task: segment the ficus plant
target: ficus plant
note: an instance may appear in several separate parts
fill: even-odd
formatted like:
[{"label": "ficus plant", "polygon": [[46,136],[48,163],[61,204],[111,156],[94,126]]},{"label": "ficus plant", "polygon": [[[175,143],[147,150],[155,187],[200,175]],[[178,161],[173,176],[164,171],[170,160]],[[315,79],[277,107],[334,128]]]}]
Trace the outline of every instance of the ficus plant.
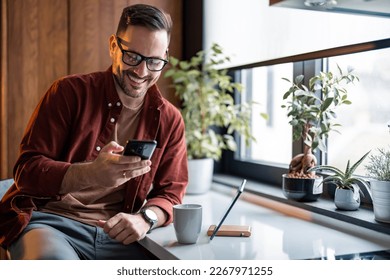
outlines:
[{"label": "ficus plant", "polygon": [[312,154],[317,148],[326,153],[326,145],[325,140],[331,131],[338,132],[337,128],[341,125],[334,121],[337,117],[335,111],[337,107],[352,104],[348,98],[346,89],[344,85],[359,80],[357,76],[352,74],[353,68],[348,68],[345,74],[338,65],[337,67],[338,71],[337,75],[331,72],[322,72],[318,75],[311,77],[308,82],[308,87],[304,83],[304,75],[297,76],[293,82],[286,78],[282,78],[291,84],[289,90],[284,94],[283,98],[287,103],[281,106],[287,110],[287,114],[290,119],[290,123],[293,129],[293,141],[301,140],[304,145],[304,149],[303,153],[294,156],[290,163],[288,177],[293,178],[315,178],[315,172],[307,172],[310,168],[315,166],[317,163],[316,157]]},{"label": "ficus plant", "polygon": [[220,160],[223,150],[227,150],[236,151],[237,145],[232,133],[238,133],[244,138],[247,144],[252,140],[255,140],[251,132],[250,121],[253,103],[247,103],[235,104],[233,96],[234,92],[241,93],[243,87],[241,83],[232,82],[232,77],[228,75],[228,71],[222,68],[223,64],[230,61],[230,57],[224,55],[221,47],[217,44],[213,44],[210,50],[201,50],[189,60],[180,60],[174,57],[170,57],[171,68],[165,72],[165,78],[171,78],[177,95],[181,102],[181,111],[185,124],[186,141],[188,158],[191,159],[212,158],[216,160]]}]

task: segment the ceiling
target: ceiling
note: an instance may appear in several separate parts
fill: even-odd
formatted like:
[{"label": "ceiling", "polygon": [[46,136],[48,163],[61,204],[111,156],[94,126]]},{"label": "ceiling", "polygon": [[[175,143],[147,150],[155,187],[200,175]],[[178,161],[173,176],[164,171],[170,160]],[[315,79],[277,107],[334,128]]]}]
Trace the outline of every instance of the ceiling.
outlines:
[{"label": "ceiling", "polygon": [[270,5],[275,6],[281,7],[302,9],[309,10],[332,12],[352,14],[363,15],[386,17],[390,17],[390,0],[270,0]]}]

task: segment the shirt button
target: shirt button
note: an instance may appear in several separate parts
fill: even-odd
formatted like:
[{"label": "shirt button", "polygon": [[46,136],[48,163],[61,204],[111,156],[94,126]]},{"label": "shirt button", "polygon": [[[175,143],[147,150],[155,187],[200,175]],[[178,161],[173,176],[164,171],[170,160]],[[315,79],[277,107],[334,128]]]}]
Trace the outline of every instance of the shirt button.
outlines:
[{"label": "shirt button", "polygon": [[119,101],[116,103],[116,107],[117,105],[118,107],[122,105],[121,104]]},{"label": "shirt button", "polygon": [[99,147],[98,145],[96,148],[97,151],[100,151],[101,149],[100,145]]},{"label": "shirt button", "polygon": [[116,122],[115,121],[115,118],[111,118],[110,121],[112,123]]},{"label": "shirt button", "polygon": [[108,103],[108,107],[112,107],[112,103]]}]

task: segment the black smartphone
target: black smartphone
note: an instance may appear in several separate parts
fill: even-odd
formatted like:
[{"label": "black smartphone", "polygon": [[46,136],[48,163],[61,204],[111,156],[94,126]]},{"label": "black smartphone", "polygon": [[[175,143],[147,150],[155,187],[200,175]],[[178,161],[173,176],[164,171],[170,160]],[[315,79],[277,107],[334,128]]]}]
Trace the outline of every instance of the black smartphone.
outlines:
[{"label": "black smartphone", "polygon": [[154,140],[129,140],[126,145],[123,155],[132,156],[137,156],[142,157],[140,158],[144,160],[146,159],[150,159],[158,143]]}]

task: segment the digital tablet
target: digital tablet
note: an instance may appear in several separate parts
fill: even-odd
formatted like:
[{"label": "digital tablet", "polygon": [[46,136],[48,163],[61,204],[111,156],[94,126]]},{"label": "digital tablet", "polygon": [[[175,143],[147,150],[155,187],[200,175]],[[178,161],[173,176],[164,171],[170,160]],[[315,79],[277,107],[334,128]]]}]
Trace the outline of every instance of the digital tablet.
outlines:
[{"label": "digital tablet", "polygon": [[[208,235],[210,235],[210,240],[212,240],[216,235],[231,236],[250,236],[250,227],[246,226],[224,226],[226,227],[221,229],[221,225],[222,226],[224,221],[228,215],[238,199],[243,191],[246,183],[246,179],[244,179],[241,184],[239,188],[237,190],[236,194],[225,212],[222,218],[217,226],[214,225],[210,226],[209,230],[208,231]],[[220,230],[223,230],[221,234],[220,235]]]}]

